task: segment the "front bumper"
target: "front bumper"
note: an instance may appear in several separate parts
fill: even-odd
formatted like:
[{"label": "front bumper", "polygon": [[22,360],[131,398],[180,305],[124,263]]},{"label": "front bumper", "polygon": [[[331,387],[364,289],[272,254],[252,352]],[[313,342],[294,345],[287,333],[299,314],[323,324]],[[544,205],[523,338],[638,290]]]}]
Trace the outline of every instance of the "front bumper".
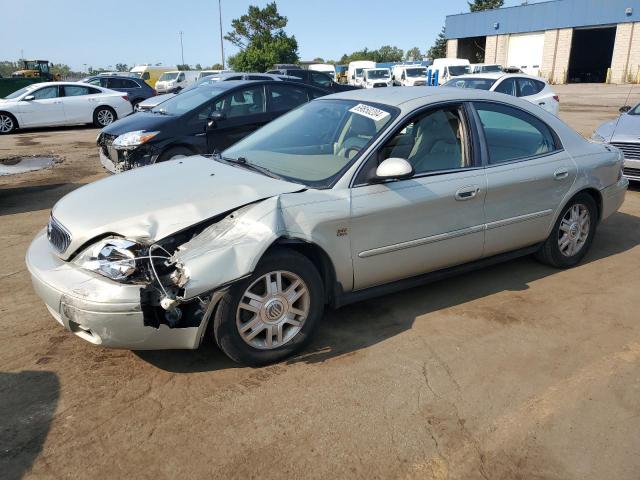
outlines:
[{"label": "front bumper", "polygon": [[44,302],[51,315],[67,330],[91,343],[108,347],[138,350],[171,349],[195,349],[199,345],[206,322],[202,322],[199,327],[171,328],[161,323],[158,328],[145,325],[140,296],[143,287],[139,285],[122,284],[85,270],[70,262],[66,262],[57,257],[50,246],[44,230],[35,237],[27,252],[26,261],[36,293]]},{"label": "front bumper", "polygon": [[98,141],[99,155],[100,161],[104,168],[112,173],[118,173],[132,169],[153,164],[157,159],[159,155],[151,146],[146,144],[130,150],[120,150],[113,147],[112,145],[114,138],[108,138],[102,135]]},{"label": "front bumper", "polygon": [[617,211],[624,202],[625,195],[628,188],[629,182],[628,178],[623,177],[617,182],[601,191],[602,197],[602,211],[601,220],[604,220]]}]

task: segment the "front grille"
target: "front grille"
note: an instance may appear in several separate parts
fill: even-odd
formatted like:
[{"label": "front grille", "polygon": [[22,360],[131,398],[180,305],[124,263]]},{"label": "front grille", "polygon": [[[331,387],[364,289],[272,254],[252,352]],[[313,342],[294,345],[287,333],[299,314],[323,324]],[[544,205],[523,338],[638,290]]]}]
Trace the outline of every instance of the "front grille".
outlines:
[{"label": "front grille", "polygon": [[117,151],[112,145],[114,141],[117,137],[117,135],[112,135],[103,133],[100,140],[99,144],[103,154],[108,158],[115,163],[119,162],[118,161],[118,156]]},{"label": "front grille", "polygon": [[55,249],[61,253],[64,253],[69,246],[71,242],[71,237],[68,231],[51,215],[49,221],[47,228],[47,236],[51,244]]},{"label": "front grille", "polygon": [[615,142],[611,142],[611,146],[612,145],[620,149],[623,153],[625,158],[629,159],[640,160],[640,143],[631,143]]},{"label": "front grille", "polygon": [[640,178],[640,169],[636,168],[623,168],[623,174],[626,176],[636,178]]}]

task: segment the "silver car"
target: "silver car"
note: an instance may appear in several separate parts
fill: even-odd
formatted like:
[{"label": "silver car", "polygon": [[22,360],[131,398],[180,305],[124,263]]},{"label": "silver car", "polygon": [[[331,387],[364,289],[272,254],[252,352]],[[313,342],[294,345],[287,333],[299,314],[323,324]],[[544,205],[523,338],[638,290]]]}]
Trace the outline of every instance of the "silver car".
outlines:
[{"label": "silver car", "polygon": [[621,115],[615,120],[605,122],[596,129],[591,138],[595,141],[610,144],[618,148],[623,152],[625,160],[625,164],[623,172],[626,177],[635,181],[640,181],[640,103],[633,108],[623,107],[620,110]]},{"label": "silver car", "polygon": [[218,155],[183,158],[101,180],[73,191],[55,205],[47,228],[36,236],[25,258],[36,290],[55,319],[66,329],[97,345],[133,349],[197,348],[210,333],[222,350],[238,363],[258,365],[281,360],[306,345],[325,310],[520,255],[533,254],[547,264],[564,269],[576,265],[587,253],[599,222],[613,214],[623,202],[628,182],[622,175],[622,153],[614,147],[586,141],[554,116],[524,100],[498,93],[461,89],[419,87],[408,89],[355,90],[317,99],[277,119]]}]

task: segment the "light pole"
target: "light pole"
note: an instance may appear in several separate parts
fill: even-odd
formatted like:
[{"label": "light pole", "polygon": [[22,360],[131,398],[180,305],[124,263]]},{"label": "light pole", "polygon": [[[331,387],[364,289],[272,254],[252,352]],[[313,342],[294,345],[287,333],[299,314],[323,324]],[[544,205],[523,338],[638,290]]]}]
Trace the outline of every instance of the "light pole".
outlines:
[{"label": "light pole", "polygon": [[179,34],[180,38],[181,54],[182,65],[184,65],[184,60],[183,41],[183,31],[180,31]]},{"label": "light pole", "polygon": [[221,0],[218,0],[219,6],[219,14],[220,36],[221,59],[222,68],[224,71],[225,67],[225,60],[224,53],[223,38],[222,25],[221,4]]}]

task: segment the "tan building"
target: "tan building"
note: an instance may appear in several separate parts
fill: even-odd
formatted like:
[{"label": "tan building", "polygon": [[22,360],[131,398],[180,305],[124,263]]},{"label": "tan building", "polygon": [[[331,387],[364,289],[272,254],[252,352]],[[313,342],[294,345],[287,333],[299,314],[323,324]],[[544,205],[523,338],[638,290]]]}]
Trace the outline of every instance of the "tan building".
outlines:
[{"label": "tan building", "polygon": [[473,63],[495,63],[510,67],[517,67],[530,74],[542,76],[553,83],[625,83],[629,82],[640,83],[640,0],[558,0],[451,16],[446,18],[447,58],[466,58]]}]

